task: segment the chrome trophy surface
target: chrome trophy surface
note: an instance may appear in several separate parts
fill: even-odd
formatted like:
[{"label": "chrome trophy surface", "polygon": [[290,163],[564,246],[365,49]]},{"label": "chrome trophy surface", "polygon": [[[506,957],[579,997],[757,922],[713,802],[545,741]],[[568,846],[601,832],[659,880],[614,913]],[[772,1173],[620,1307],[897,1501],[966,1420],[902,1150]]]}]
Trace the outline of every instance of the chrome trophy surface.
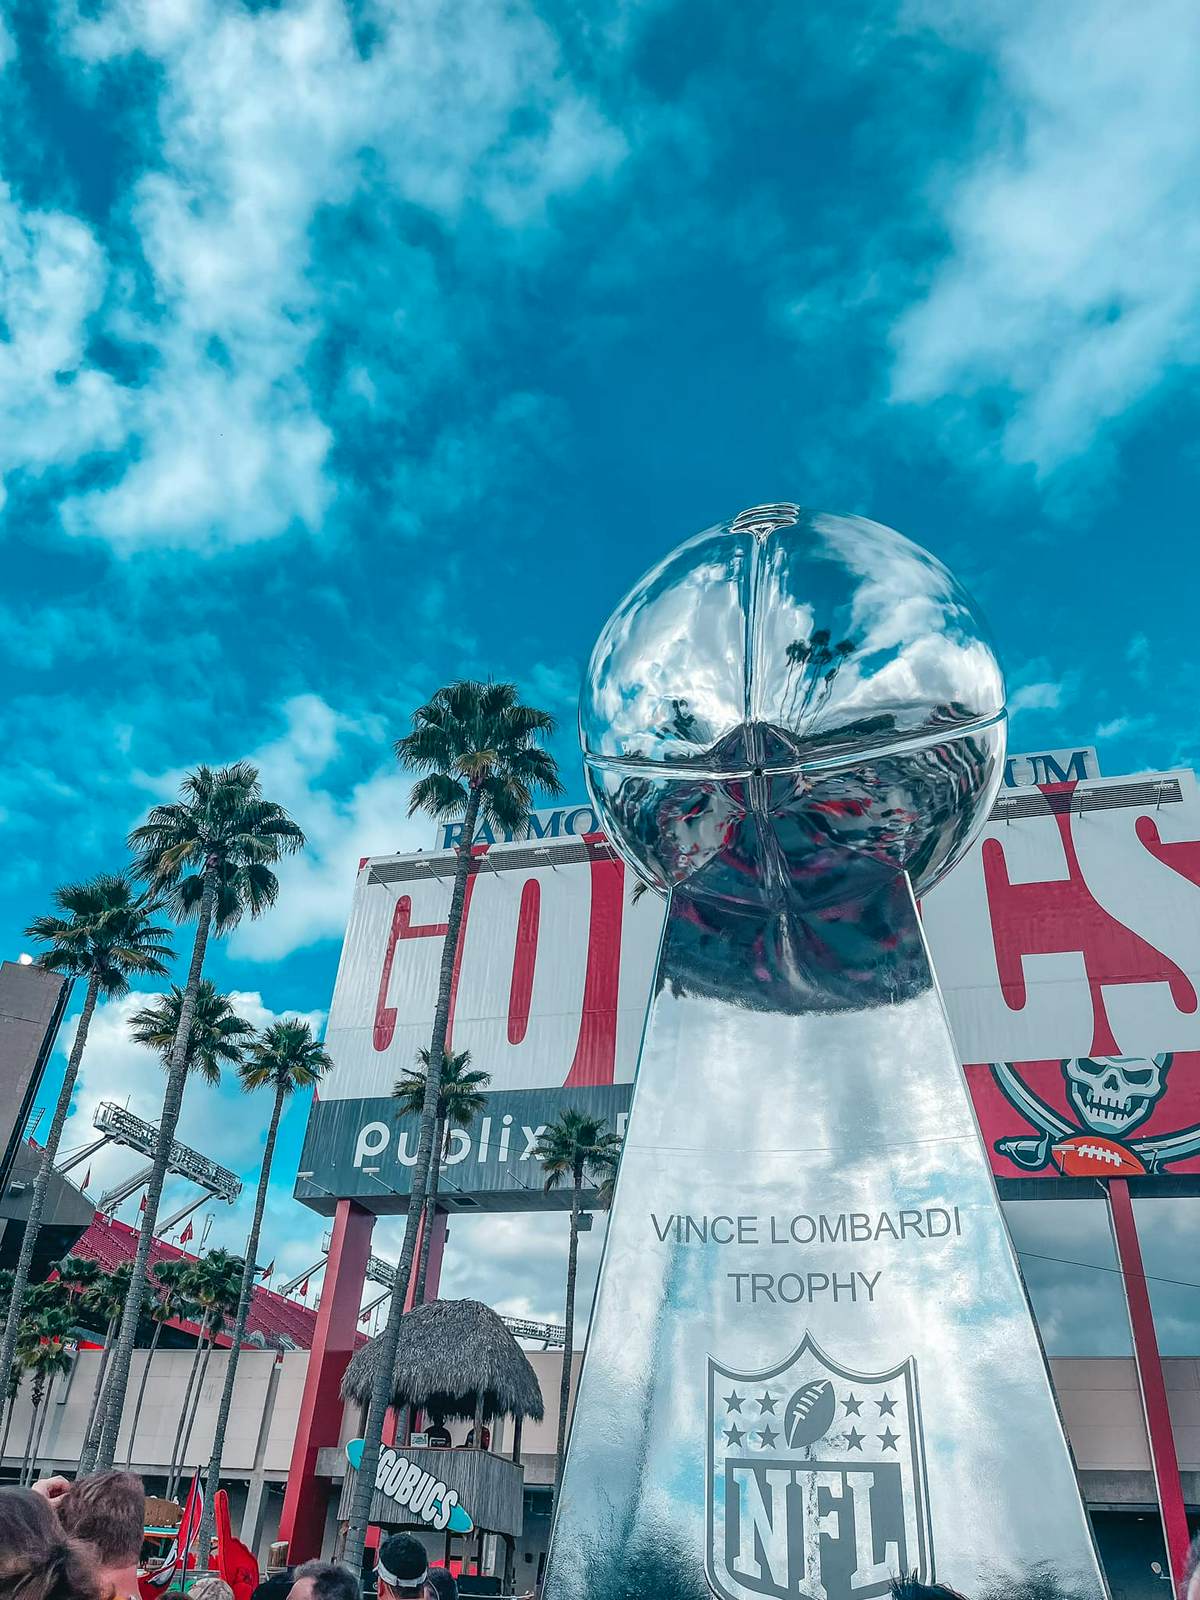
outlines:
[{"label": "chrome trophy surface", "polygon": [[1045,1365],[925,946],[914,900],[965,852],[997,793],[1005,749],[1004,681],[977,611],[944,567],[902,536],[869,521],[779,505],[756,507],[689,540],[656,565],[618,606],[594,649],[580,712],[590,792],[612,842],[645,881],[670,899],[551,1543],[543,1600],[871,1599],[899,1573],[946,1582],[974,1600],[1053,1577],[1070,1596],[1101,1597],[1104,1587]]}]

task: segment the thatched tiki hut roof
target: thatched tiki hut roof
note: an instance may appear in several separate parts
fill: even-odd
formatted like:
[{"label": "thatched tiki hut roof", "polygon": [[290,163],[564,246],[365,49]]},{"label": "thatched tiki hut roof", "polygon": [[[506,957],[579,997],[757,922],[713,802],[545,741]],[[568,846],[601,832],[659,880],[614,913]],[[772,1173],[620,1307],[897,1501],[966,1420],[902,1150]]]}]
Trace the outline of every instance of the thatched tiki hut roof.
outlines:
[{"label": "thatched tiki hut roof", "polygon": [[[449,1420],[509,1416],[542,1420],[544,1406],[536,1375],[525,1354],[499,1316],[490,1307],[473,1300],[436,1301],[412,1308],[401,1320],[391,1396],[393,1406],[417,1405],[432,1415]],[[367,1405],[380,1358],[380,1339],[374,1339],[354,1353],[341,1384],[342,1397]]]}]

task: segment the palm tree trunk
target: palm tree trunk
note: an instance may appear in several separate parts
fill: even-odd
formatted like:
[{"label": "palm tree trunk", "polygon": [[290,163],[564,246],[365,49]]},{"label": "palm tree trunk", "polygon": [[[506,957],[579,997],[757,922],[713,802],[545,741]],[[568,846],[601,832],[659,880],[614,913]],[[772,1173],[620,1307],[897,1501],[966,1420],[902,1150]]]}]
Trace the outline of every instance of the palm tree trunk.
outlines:
[{"label": "palm tree trunk", "polygon": [[40,1456],[43,1437],[51,1403],[56,1374],[51,1371],[42,1405],[29,1473],[29,1483],[34,1482],[37,1476],[38,1462]]},{"label": "palm tree trunk", "polygon": [[163,1322],[157,1322],[141,1377],[129,1438],[129,1444],[126,1463],[126,1470],[131,1466],[135,1437],[151,1365],[161,1337]]},{"label": "palm tree trunk", "polygon": [[390,1302],[387,1322],[380,1338],[379,1363],[372,1386],[362,1454],[356,1480],[343,1557],[353,1573],[360,1573],[383,1429],[390,1400],[391,1382],[403,1309],[415,1251],[416,1237],[428,1184],[447,1031],[453,971],[459,942],[482,792],[472,783],[465,812],[442,954],[419,1143],[405,1233],[397,1268],[396,1286]]},{"label": "palm tree trunk", "polygon": [[177,1466],[176,1490],[180,1488],[186,1469],[187,1453],[202,1395],[204,1382],[219,1326],[219,1317],[214,1315],[214,1321],[210,1329],[209,1339],[199,1371],[199,1375],[194,1394]]},{"label": "palm tree trunk", "polygon": [[582,1163],[577,1161],[573,1177],[573,1181],[565,1313],[565,1328],[563,1361],[561,1378],[553,1509],[557,1510],[565,1456],[570,1395],[574,1313],[577,1271],[579,1207],[583,1176]]},{"label": "palm tree trunk", "polygon": [[16,1266],[5,1328],[0,1346],[0,1373],[8,1373],[13,1362],[21,1312],[29,1280],[49,1184],[63,1129],[68,1114],[99,992],[99,975],[94,970],[89,977],[87,992],[38,1172]]},{"label": "palm tree trunk", "polygon": [[425,1300],[425,1290],[432,1233],[436,1216],[441,1165],[447,1155],[448,1137],[449,1132],[444,1119],[439,1119],[435,1129],[435,1136],[427,1186],[427,1196],[423,1217],[420,1252],[414,1298],[414,1304],[423,1304]]},{"label": "palm tree trunk", "polygon": [[180,1473],[176,1470],[180,1467],[180,1451],[191,1399],[202,1353],[210,1328],[210,1313],[206,1311],[203,1317],[181,1406],[168,1474],[167,1497],[171,1498],[174,1493]]},{"label": "palm tree trunk", "polygon": [[283,1107],[285,1091],[282,1083],[277,1086],[273,1111],[262,1158],[254,1213],[247,1243],[245,1260],[234,1327],[214,1433],[212,1452],[208,1469],[204,1516],[201,1523],[198,1549],[207,1551],[215,1523],[215,1496],[220,1484],[224,1439],[231,1408],[240,1351],[245,1336],[256,1271],[256,1260],[278,1129]]},{"label": "palm tree trunk", "polygon": [[2,1440],[0,1440],[0,1464],[7,1453],[7,1446],[12,1423],[15,1412],[15,1405],[23,1375],[21,1373],[16,1387],[7,1400],[7,1409]]},{"label": "palm tree trunk", "polygon": [[92,1470],[99,1441],[98,1430],[95,1426],[111,1355],[113,1334],[115,1330],[116,1320],[115,1315],[109,1319],[105,1335],[90,1407],[84,1431],[79,1467],[80,1474],[86,1474]]},{"label": "palm tree trunk", "polygon": [[122,1316],[105,1409],[97,1465],[104,1470],[113,1464],[125,1402],[130,1366],[142,1305],[143,1286],[146,1282],[150,1248],[157,1219],[171,1145],[176,1131],[187,1074],[187,1052],[212,919],[217,885],[217,860],[210,855],[205,864],[203,888],[199,908],[198,923],[178,1025],[169,1060],[167,1085],[154,1155],[154,1161],[132,1272],[130,1288]]},{"label": "palm tree trunk", "polygon": [[29,1428],[26,1440],[19,1481],[22,1486],[26,1483],[27,1472],[33,1445],[34,1432],[40,1409],[41,1401],[44,1394],[44,1387],[39,1391],[38,1381],[35,1379],[31,1397],[32,1408]]}]

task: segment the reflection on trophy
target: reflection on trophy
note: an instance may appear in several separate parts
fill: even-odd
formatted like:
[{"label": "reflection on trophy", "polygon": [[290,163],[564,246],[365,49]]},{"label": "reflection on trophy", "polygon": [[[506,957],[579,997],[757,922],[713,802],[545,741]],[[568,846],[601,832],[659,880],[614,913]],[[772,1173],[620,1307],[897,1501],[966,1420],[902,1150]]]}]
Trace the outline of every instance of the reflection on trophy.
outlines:
[{"label": "reflection on trophy", "polygon": [[780,505],[759,506],[686,542],[652,569],[618,606],[594,649],[580,712],[591,796],[616,849],[670,903],[547,1567],[546,1600],[775,1595],[840,1600],[883,1595],[899,1573],[943,1581],[970,1595],[1049,1572],[1075,1595],[1104,1592],[1062,1428],[921,933],[915,899],[960,859],[992,804],[1004,765],[1003,679],[976,609],[946,570],[921,549],[879,524]]}]

